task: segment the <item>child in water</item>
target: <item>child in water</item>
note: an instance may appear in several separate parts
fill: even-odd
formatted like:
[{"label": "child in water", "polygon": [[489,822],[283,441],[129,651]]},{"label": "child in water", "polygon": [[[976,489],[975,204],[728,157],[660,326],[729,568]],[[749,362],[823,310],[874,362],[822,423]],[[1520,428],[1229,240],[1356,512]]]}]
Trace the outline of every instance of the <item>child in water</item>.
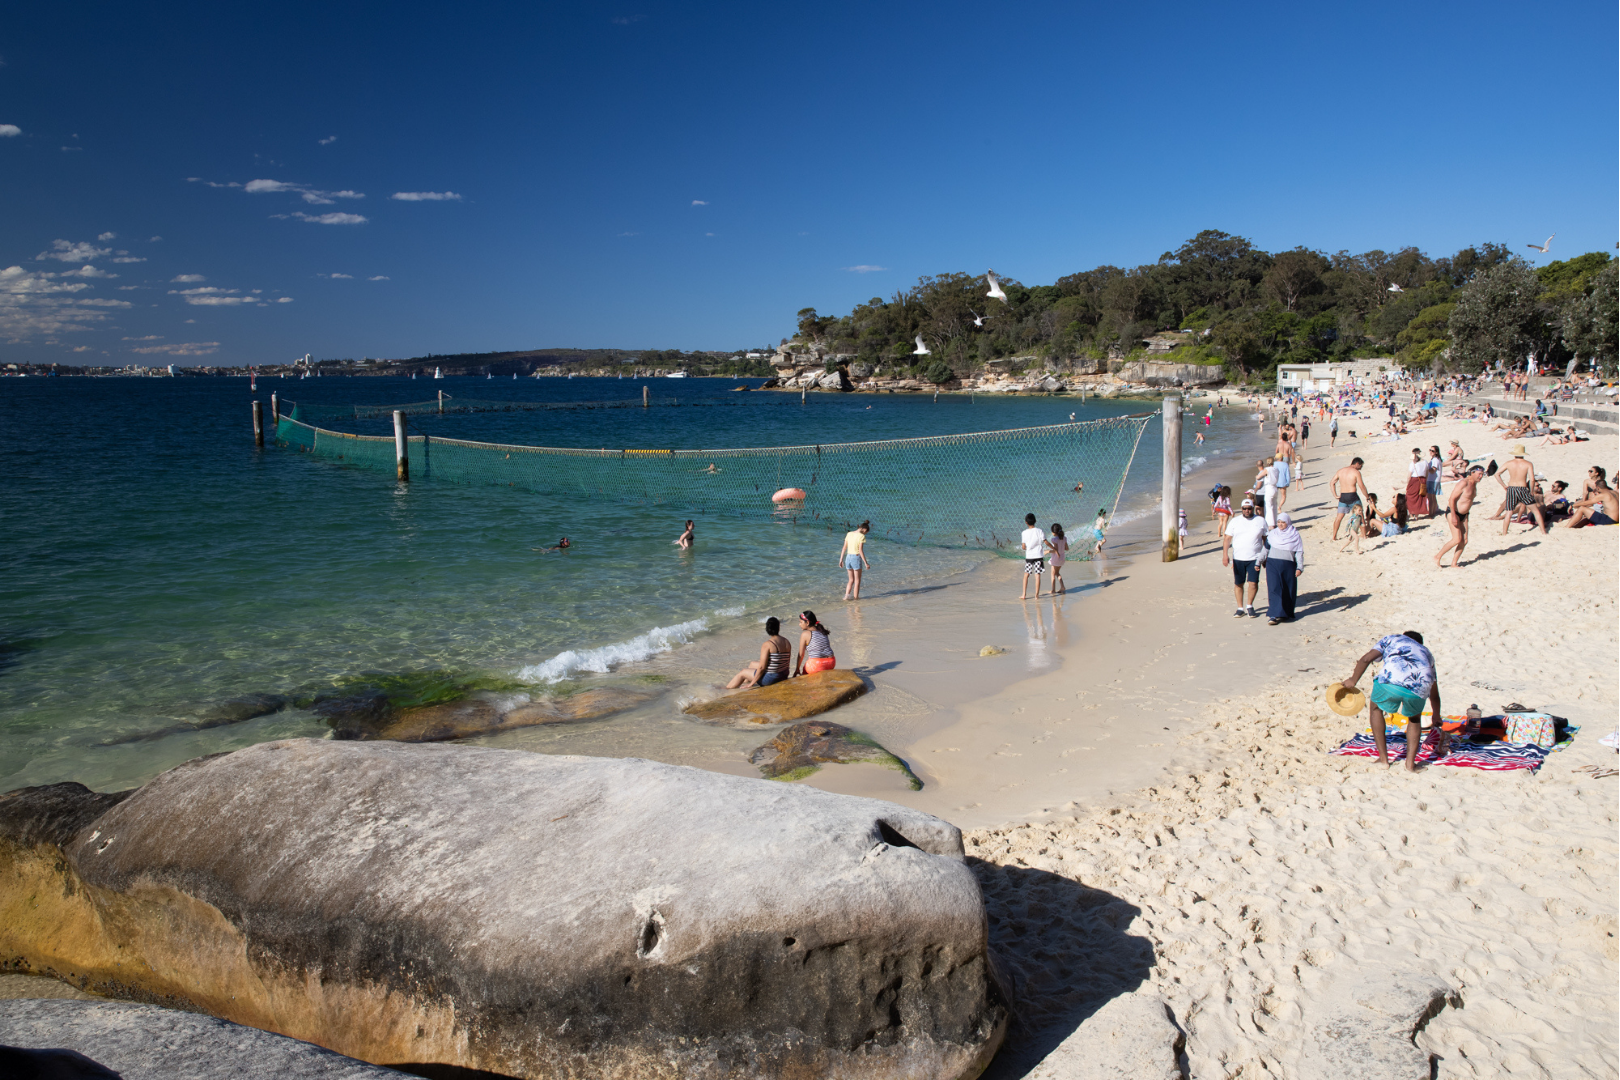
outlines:
[{"label": "child in water", "polygon": [[685,523],[685,529],[676,540],[671,543],[683,550],[687,550],[691,548],[693,544],[695,536],[695,526],[694,521],[688,519]]},{"label": "child in water", "polygon": [[1094,557],[1101,555],[1105,540],[1105,532],[1107,525],[1107,507],[1099,509],[1092,531],[1095,542],[1093,553]]}]

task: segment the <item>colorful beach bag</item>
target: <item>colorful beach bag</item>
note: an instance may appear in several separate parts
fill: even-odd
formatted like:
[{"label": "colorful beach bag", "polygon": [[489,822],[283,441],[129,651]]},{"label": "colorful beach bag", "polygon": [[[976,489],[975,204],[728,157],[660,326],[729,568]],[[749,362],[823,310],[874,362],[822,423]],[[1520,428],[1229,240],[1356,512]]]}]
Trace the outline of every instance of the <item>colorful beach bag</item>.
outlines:
[{"label": "colorful beach bag", "polygon": [[1506,715],[1506,734],[1502,741],[1514,745],[1531,745],[1546,749],[1553,747],[1556,741],[1554,719],[1547,713],[1511,713]]}]

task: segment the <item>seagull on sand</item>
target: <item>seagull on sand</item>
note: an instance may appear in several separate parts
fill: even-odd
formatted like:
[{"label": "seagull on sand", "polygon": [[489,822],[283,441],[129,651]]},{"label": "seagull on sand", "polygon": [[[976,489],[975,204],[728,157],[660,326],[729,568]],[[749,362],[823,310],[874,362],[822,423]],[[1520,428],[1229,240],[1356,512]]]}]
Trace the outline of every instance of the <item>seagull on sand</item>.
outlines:
[{"label": "seagull on sand", "polygon": [[931,351],[927,347],[920,332],[915,339],[916,346],[913,355],[931,355]]},{"label": "seagull on sand", "polygon": [[992,272],[987,272],[987,281],[989,288],[988,297],[999,299],[1004,303],[1008,303],[1008,299],[999,282]]},{"label": "seagull on sand", "polygon": [[1395,283],[1391,283],[1386,291],[1396,293],[1403,293],[1405,290],[1399,285]]},{"label": "seagull on sand", "polygon": [[1556,234],[1553,234],[1548,237],[1546,242],[1542,245],[1527,244],[1528,248],[1535,250],[1541,253],[1545,253],[1549,250],[1551,241]]}]

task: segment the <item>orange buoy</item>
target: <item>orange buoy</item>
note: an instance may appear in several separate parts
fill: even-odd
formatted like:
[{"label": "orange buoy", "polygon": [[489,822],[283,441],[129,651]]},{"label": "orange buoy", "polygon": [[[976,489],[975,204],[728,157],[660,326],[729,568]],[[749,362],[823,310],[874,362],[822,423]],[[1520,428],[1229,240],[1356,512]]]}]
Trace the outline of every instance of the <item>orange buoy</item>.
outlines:
[{"label": "orange buoy", "polygon": [[795,487],[790,487],[779,490],[773,494],[772,499],[773,503],[779,503],[802,500],[806,498],[805,490]]}]

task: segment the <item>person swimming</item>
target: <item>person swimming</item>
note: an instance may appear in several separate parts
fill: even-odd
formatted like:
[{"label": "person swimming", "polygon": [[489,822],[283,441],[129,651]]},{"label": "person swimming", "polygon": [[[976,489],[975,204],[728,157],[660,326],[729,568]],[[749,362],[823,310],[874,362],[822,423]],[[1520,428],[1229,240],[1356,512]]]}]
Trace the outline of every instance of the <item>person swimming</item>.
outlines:
[{"label": "person swimming", "polygon": [[558,544],[544,548],[535,548],[531,550],[545,552],[550,552],[559,551],[567,549],[571,546],[568,538],[565,536],[559,540]]}]

